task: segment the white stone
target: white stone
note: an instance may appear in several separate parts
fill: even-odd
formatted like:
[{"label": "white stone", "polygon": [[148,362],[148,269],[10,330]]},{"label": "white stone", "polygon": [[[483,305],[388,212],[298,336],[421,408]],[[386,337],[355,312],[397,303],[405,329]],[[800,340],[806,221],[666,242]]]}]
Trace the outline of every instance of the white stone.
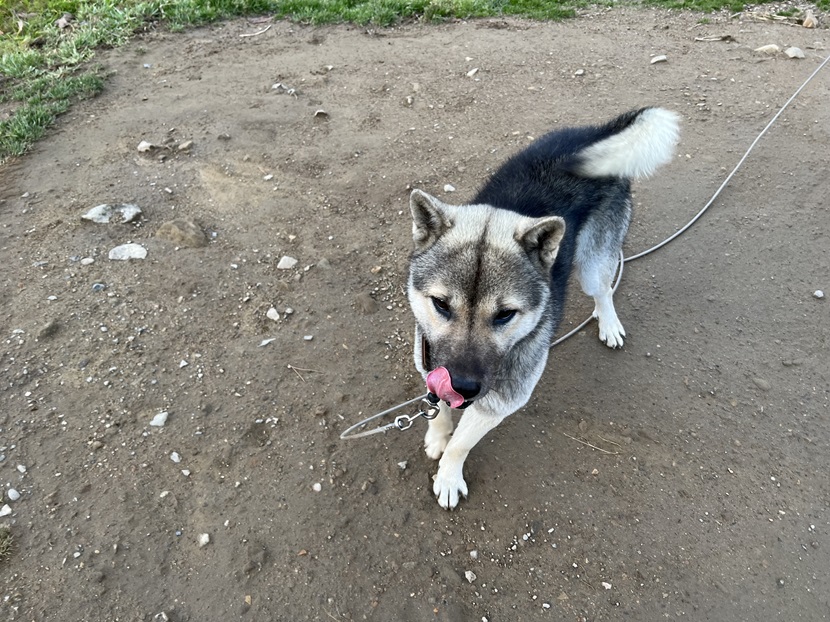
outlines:
[{"label": "white stone", "polygon": [[15,501],[19,500],[21,495],[20,494],[17,490],[13,488],[9,488],[7,492],[7,496],[10,501]]},{"label": "white stone", "polygon": [[277,265],[277,269],[284,270],[292,269],[298,263],[298,259],[288,256],[283,256],[280,260]]},{"label": "white stone", "polygon": [[210,543],[210,537],[208,533],[203,533],[199,535],[198,540],[198,544],[201,549],[203,547]]},{"label": "white stone", "polygon": [[27,471],[27,467],[21,464],[18,464],[16,467],[17,471],[22,474],[25,474]]},{"label": "white stone", "polygon": [[468,570],[466,571],[465,572],[465,577],[469,583],[473,583],[477,578],[477,576],[473,571],[469,570]]},{"label": "white stone", "polygon": [[272,307],[266,312],[266,317],[274,321],[279,321],[280,317],[279,313],[276,308]]},{"label": "white stone", "polygon": [[655,56],[651,59],[650,64],[654,64],[662,62],[667,62],[668,59],[666,55],[658,55],[656,56]]},{"label": "white stone", "polygon": [[80,260],[80,264],[84,266],[90,265],[94,263],[94,258],[90,257],[86,257]]},{"label": "white stone", "polygon": [[449,184],[445,184],[444,187],[444,191],[447,192],[454,192],[456,189],[453,185]]},{"label": "white stone", "polygon": [[466,75],[471,78],[473,77],[478,73],[479,69],[480,68],[474,68],[469,71],[468,71]]},{"label": "white stone", "polygon": [[0,517],[8,516],[12,513],[12,509],[11,508],[8,504],[4,504],[0,510]]},{"label": "white stone", "polygon": [[813,296],[817,299],[823,299],[825,295],[823,291],[821,290],[817,290],[813,292]]},{"label": "white stone", "polygon": [[318,483],[314,483],[312,487],[313,491],[318,492],[322,491],[322,487],[321,483],[317,482]]},{"label": "white stone", "polygon": [[780,51],[780,47],[775,44],[769,44],[757,48],[753,51],[760,53],[771,55],[775,55]]},{"label": "white stone", "polygon": [[796,58],[801,59],[805,58],[805,54],[800,48],[796,47],[789,47],[783,52],[790,58]]},{"label": "white stone", "polygon": [[162,412],[155,415],[151,421],[149,425],[156,427],[163,427],[165,424],[169,416],[167,412]]},{"label": "white stone", "polygon": [[117,260],[144,259],[147,255],[147,249],[140,244],[132,243],[119,245],[109,251],[108,256],[110,260]]},{"label": "white stone", "polygon": [[181,461],[181,457],[177,452],[173,451],[170,455],[170,459],[175,463],[180,463]]},{"label": "white stone", "polygon": [[92,208],[81,216],[82,219],[101,224],[109,223],[116,216],[120,217],[120,222],[126,223],[132,221],[143,212],[136,204],[122,204],[118,205],[102,204]]}]

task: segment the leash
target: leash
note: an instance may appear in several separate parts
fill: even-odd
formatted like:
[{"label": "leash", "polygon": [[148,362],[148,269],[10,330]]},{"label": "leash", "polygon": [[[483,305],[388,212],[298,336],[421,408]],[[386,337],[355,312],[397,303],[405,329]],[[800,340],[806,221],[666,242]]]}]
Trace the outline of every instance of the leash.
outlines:
[{"label": "leash", "polygon": [[[341,433],[340,438],[346,440],[364,437],[387,431],[391,429],[405,430],[410,428],[415,420],[422,417],[428,420],[434,419],[439,411],[439,398],[431,392],[417,397],[358,422]],[[616,278],[611,291],[615,293],[622,279],[624,264],[639,259],[656,251],[669,243],[684,233],[696,223],[712,205],[761,139],[801,92],[830,61],[829,54],[782,106],[758,135],[732,170],[702,209],[687,223],[673,234],[661,242],[631,257],[625,257],[621,250]],[[355,433],[353,431],[375,420],[411,405],[421,400],[428,406],[414,415],[398,415],[393,422],[376,428]],[[589,316],[575,328],[552,343],[550,349],[579,332],[595,318]]]},{"label": "leash", "polygon": [[[430,420],[436,417],[440,409],[438,397],[432,393],[427,393],[367,418],[348,428],[340,435],[340,439],[345,440],[365,437],[389,430],[394,428],[402,431],[410,428],[415,420],[421,417]],[[385,416],[420,401],[425,404],[426,408],[411,416],[405,415],[398,415],[391,423],[372,429],[359,432],[354,431],[374,420]]]}]

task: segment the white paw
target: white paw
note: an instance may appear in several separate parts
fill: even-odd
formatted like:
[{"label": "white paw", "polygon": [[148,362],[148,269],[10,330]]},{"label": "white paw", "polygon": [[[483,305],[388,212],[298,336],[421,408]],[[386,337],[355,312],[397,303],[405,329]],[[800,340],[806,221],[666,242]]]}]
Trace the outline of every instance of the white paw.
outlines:
[{"label": "white paw", "polygon": [[437,498],[439,505],[445,509],[452,509],[456,507],[461,496],[467,497],[468,491],[461,469],[448,468],[440,467],[438,472],[434,477],[433,491]]},{"label": "white paw", "polygon": [[623,347],[626,333],[622,325],[616,317],[612,322],[604,322],[601,317],[599,320],[599,339],[609,347],[615,349]]},{"label": "white paw", "polygon": [[438,430],[431,426],[426,433],[424,441],[425,452],[428,457],[434,460],[438,460],[442,455],[450,439],[451,435]]}]

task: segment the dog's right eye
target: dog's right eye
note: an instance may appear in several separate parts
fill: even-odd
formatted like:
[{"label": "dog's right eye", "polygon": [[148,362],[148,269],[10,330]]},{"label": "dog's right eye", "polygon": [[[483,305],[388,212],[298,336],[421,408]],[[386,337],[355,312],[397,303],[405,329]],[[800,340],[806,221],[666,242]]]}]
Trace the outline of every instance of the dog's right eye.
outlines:
[{"label": "dog's right eye", "polygon": [[449,318],[451,314],[450,308],[446,300],[436,297],[432,297],[431,299],[434,307],[439,314],[445,318]]}]

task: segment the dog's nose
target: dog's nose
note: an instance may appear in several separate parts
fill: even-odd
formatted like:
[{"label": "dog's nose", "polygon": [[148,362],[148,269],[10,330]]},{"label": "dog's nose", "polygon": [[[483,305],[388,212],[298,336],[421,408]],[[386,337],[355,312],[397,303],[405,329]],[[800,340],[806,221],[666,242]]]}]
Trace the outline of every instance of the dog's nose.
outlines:
[{"label": "dog's nose", "polygon": [[480,383],[472,379],[461,377],[457,377],[453,376],[451,380],[452,388],[463,397],[467,400],[470,400],[479,394],[481,390],[481,386]]}]

